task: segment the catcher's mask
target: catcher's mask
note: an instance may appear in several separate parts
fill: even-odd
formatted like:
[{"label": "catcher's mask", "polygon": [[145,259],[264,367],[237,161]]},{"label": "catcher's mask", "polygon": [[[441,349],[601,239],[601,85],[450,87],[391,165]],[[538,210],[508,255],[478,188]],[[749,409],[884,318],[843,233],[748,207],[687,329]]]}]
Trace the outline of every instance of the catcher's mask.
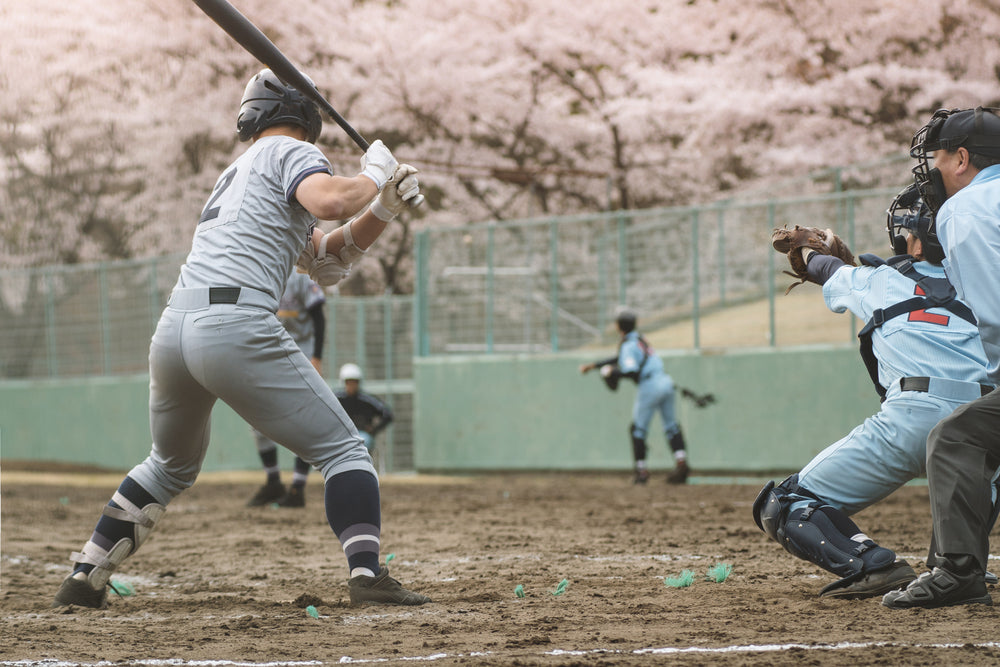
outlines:
[{"label": "catcher's mask", "polygon": [[269,69],[263,69],[249,81],[245,89],[241,103],[237,121],[237,130],[240,141],[246,141],[265,129],[272,126],[282,124],[292,124],[306,129],[308,143],[315,143],[322,131],[322,119],[318,106],[293,87],[283,82]]},{"label": "catcher's mask", "polygon": [[923,258],[934,264],[941,264],[945,255],[936,233],[934,215],[921,197],[920,190],[915,182],[899,192],[892,202],[887,212],[887,229],[893,254],[898,255],[907,253],[906,233],[911,232],[921,241]]},{"label": "catcher's mask", "polygon": [[972,109],[939,109],[925,126],[918,130],[911,141],[910,156],[918,161],[912,172],[921,196],[932,213],[936,213],[947,197],[940,171],[929,164],[933,152],[939,150],[954,151],[963,146],[971,153],[992,157],[1000,157],[1000,118],[997,114],[1000,109],[984,107]]}]

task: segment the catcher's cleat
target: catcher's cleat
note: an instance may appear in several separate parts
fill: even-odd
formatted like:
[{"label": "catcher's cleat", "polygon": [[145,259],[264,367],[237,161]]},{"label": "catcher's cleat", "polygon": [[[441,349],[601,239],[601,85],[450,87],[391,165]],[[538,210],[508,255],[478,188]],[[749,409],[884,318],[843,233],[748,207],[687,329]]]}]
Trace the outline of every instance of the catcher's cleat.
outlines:
[{"label": "catcher's cleat", "polygon": [[305,506],[305,502],[304,491],[302,487],[294,486],[290,486],[286,495],[276,502],[281,507],[301,508]]},{"label": "catcher's cleat", "polygon": [[676,462],[675,468],[667,477],[667,482],[673,484],[685,484],[690,473],[690,469],[685,459]]},{"label": "catcher's cleat", "polygon": [[959,605],[978,604],[992,605],[993,601],[987,590],[983,572],[971,567],[966,574],[960,574],[937,566],[933,570],[923,573],[908,585],[905,589],[886,593],[882,600],[882,605],[894,609],[923,608],[934,608]]},{"label": "catcher's cleat", "polygon": [[425,604],[431,601],[430,597],[404,589],[398,581],[390,577],[387,567],[382,566],[380,574],[374,577],[359,575],[348,580],[351,604],[380,603],[413,606]]},{"label": "catcher's cleat", "polygon": [[107,586],[103,586],[98,590],[93,588],[88,582],[84,574],[81,579],[71,575],[63,581],[52,603],[51,607],[75,606],[98,609],[104,609],[107,605]]},{"label": "catcher's cleat", "polygon": [[268,505],[277,502],[286,496],[286,488],[281,482],[269,482],[260,487],[253,497],[247,503],[247,507],[256,507]]},{"label": "catcher's cleat", "polygon": [[649,470],[644,469],[634,471],[633,484],[646,484],[650,476]]},{"label": "catcher's cleat", "polygon": [[897,561],[887,567],[867,573],[860,578],[849,581],[839,580],[827,586],[820,592],[819,596],[823,597],[843,599],[863,599],[883,595],[891,591],[901,589],[918,577],[912,567],[904,561]]},{"label": "catcher's cleat", "polygon": [[997,585],[999,581],[997,575],[987,571],[984,576],[985,582],[988,585]]}]

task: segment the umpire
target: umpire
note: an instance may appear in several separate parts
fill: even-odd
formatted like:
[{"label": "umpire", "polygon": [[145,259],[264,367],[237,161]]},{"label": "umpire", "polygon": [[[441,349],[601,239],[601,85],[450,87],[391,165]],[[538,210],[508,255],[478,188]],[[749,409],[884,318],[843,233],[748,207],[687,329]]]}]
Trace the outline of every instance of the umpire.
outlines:
[{"label": "umpire", "polygon": [[672,378],[665,372],[663,362],[637,330],[637,314],[633,309],[622,306],[616,311],[616,324],[620,334],[620,342],[617,356],[580,366],[580,372],[584,374],[599,367],[601,374],[611,390],[615,390],[621,377],[633,380],[638,386],[629,429],[635,465],[634,484],[645,484],[650,477],[646,462],[648,429],[655,412],[659,411],[665,436],[673,453],[675,464],[674,470],[667,477],[668,483],[685,484],[690,471],[687,463],[685,443],[681,430],[675,416],[675,388]]}]

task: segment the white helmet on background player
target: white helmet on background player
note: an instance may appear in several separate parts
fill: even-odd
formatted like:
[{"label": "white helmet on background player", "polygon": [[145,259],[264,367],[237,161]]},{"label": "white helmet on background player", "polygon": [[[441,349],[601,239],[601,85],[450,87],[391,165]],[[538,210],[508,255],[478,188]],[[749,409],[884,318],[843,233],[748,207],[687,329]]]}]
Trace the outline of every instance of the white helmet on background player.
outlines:
[{"label": "white helmet on background player", "polygon": [[269,69],[263,69],[250,80],[245,89],[241,103],[237,121],[237,128],[240,141],[247,141],[268,127],[285,124],[295,125],[306,130],[308,143],[316,143],[322,128],[322,119],[318,106],[294,88],[284,83]]},{"label": "white helmet on background player", "polygon": [[342,366],[339,373],[339,379],[343,382],[349,380],[356,380],[360,382],[363,378],[363,374],[361,369],[358,365],[351,363],[347,363]]}]

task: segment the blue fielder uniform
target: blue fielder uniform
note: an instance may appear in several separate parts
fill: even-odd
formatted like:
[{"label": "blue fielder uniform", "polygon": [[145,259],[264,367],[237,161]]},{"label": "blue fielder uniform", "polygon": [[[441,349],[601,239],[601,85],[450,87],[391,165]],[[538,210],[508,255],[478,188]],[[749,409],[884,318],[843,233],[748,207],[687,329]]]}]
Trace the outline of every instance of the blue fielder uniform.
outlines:
[{"label": "blue fielder uniform", "polygon": [[668,440],[680,432],[675,417],[675,390],[672,378],[665,372],[663,362],[641,338],[638,332],[633,331],[625,335],[619,349],[618,366],[622,374],[638,373],[638,391],[633,405],[632,424],[632,438],[645,439],[648,435],[648,429],[654,414],[659,411],[664,432]]},{"label": "blue fielder uniform", "polygon": [[[925,474],[926,437],[930,429],[959,406],[982,395],[981,383],[987,383],[986,359],[976,326],[942,308],[932,308],[894,317],[872,332],[872,347],[878,362],[879,383],[888,390],[880,411],[815,457],[798,475],[799,485],[849,516],[882,499],[907,482]],[[823,296],[830,310],[840,313],[848,310],[867,323],[875,311],[921,294],[920,286],[893,267],[840,267],[823,286]],[[900,386],[903,377],[930,377],[928,391],[903,391]],[[926,262],[916,262],[913,267],[921,274],[943,279],[944,269]],[[792,505],[793,510],[806,505],[814,499],[804,496]]]}]

